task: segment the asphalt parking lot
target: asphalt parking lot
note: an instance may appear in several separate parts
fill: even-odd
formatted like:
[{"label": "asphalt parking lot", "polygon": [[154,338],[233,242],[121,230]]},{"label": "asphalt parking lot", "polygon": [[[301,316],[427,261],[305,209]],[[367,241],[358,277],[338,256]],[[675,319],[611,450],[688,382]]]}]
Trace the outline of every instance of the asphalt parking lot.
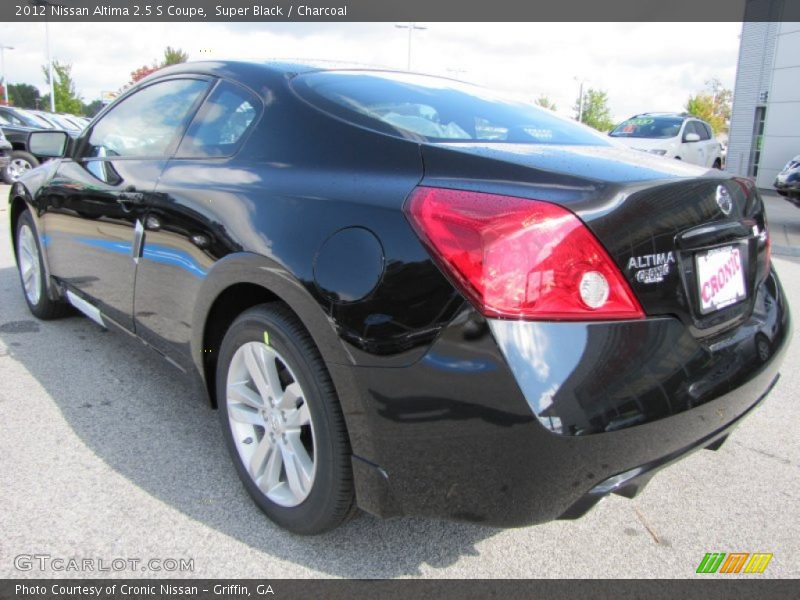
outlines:
[{"label": "asphalt parking lot", "polygon": [[[746,577],[800,577],[800,410],[797,392],[800,387],[798,317],[794,321],[794,342],[786,358],[783,376],[767,401],[751,415],[718,452],[701,451],[659,474],[635,501],[611,496],[583,519],[512,530],[407,518],[384,521],[365,515],[333,533],[314,538],[297,537],[279,530],[258,511],[240,485],[224,448],[216,416],[166,362],[129,337],[108,333],[86,318],[76,316],[50,322],[36,322],[25,306],[10,249],[6,207],[7,185],[0,188],[0,456],[0,577],[164,576],[163,572],[132,570],[103,573],[45,570],[20,571],[14,566],[17,555],[102,559],[193,559],[194,570],[174,576],[271,578],[290,577],[504,577],[691,577],[706,552],[770,552],[775,555],[764,574]],[[800,311],[800,258],[790,257],[794,232],[800,232],[800,210],[776,199],[768,200],[772,231],[787,231],[785,240],[776,241],[775,263],[796,314]]]}]

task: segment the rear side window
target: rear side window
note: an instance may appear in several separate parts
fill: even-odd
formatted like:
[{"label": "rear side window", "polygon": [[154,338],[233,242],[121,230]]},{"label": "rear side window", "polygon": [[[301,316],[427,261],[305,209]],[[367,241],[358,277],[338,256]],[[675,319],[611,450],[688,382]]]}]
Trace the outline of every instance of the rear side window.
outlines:
[{"label": "rear side window", "polygon": [[209,96],[193,121],[182,141],[177,154],[178,158],[203,157],[218,157],[231,156],[237,151],[244,139],[245,135],[260,113],[261,102],[255,95],[241,87],[222,80]]},{"label": "rear side window", "polygon": [[183,128],[190,112],[209,85],[207,81],[192,79],[175,79],[152,84],[132,94],[110,109],[93,128],[84,157],[161,157],[167,155]]},{"label": "rear side window", "polygon": [[412,74],[372,71],[328,71],[300,75],[291,82],[295,92],[314,106],[345,121],[384,133],[415,140],[433,142],[475,142],[569,144],[606,146],[610,144],[603,136],[571,121],[527,103],[505,99],[476,86],[441,78]]}]

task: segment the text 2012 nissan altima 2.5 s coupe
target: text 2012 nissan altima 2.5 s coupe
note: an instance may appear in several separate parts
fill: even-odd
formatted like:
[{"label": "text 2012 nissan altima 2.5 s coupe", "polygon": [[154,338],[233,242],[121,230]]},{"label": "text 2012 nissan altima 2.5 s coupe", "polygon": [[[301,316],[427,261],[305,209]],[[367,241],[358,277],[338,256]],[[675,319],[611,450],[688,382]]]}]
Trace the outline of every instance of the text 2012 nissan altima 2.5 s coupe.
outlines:
[{"label": "text 2012 nissan altima 2.5 s coupe", "polygon": [[297,533],[316,533],[335,527],[359,508],[379,516],[426,515],[509,527],[582,515],[609,492],[633,496],[654,472],[698,448],[716,449],[775,384],[789,329],[789,313],[770,255],[763,204],[752,182],[612,146],[605,137],[532,106],[499,99],[479,88],[445,79],[382,71],[317,69],[301,65],[210,62],[167,67],[140,83],[102,112],[76,141],[57,131],[31,134],[37,154],[56,157],[12,186],[9,211],[17,260],[27,303],[38,318],[55,318],[69,303],[105,327],[129,331],[187,373],[199,375],[219,412],[227,446],[246,489],[271,520]]}]

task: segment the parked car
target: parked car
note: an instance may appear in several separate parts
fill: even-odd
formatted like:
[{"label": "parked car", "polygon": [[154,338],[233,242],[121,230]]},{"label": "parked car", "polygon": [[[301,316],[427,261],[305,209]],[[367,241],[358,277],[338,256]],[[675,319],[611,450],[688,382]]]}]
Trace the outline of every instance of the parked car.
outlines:
[{"label": "parked car", "polygon": [[71,137],[77,137],[84,127],[78,125],[66,115],[32,110],[31,113],[36,116],[48,122],[52,128],[60,129],[66,131]]},{"label": "parked car", "polygon": [[52,123],[38,115],[35,111],[8,106],[4,106],[0,105],[0,120],[11,126],[25,127],[33,129],[51,129],[56,127]]},{"label": "parked car", "polygon": [[709,168],[721,169],[723,164],[721,143],[715,139],[713,130],[708,123],[684,114],[662,113],[643,113],[621,123],[608,134],[627,147],[661,156],[676,159]]},{"label": "parked car", "polygon": [[59,113],[59,116],[64,119],[71,123],[80,131],[82,131],[89,124],[90,120],[84,117],[76,115],[61,113]]},{"label": "parked car", "polygon": [[53,129],[54,125],[26,110],[14,107],[0,106],[0,125],[5,133],[7,140],[13,145],[9,155],[10,161],[2,168],[2,178],[7,183],[14,183],[21,175],[40,164],[42,157],[37,157],[28,150],[28,136],[33,131],[44,129]]},{"label": "parked car", "polygon": [[797,155],[787,163],[777,176],[774,185],[777,192],[786,198],[795,205],[800,206],[800,155]]},{"label": "parked car", "polygon": [[43,320],[60,316],[70,304],[101,325],[134,335],[201,383],[218,411],[226,445],[246,491],[272,520],[293,532],[309,534],[332,529],[360,508],[379,516],[424,515],[507,527],[580,516],[609,493],[634,496],[657,470],[698,449],[716,449],[774,385],[787,343],[790,313],[771,260],[763,203],[751,181],[616,147],[606,136],[535,106],[503,100],[480,88],[434,77],[384,71],[316,69],[312,66],[214,61],[168,66],[140,82],[103,111],[76,142],[62,132],[33,132],[30,145],[54,160],[24,175],[11,189],[9,214],[24,297],[32,313]]},{"label": "parked car", "polygon": [[13,148],[11,144],[5,136],[4,132],[0,128],[0,172],[6,169],[6,168],[10,162],[10,155]]}]

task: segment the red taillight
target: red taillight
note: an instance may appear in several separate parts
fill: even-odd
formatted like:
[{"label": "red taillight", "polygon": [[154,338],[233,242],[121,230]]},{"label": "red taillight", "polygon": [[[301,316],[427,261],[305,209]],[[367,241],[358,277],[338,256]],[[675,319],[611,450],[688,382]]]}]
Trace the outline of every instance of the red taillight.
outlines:
[{"label": "red taillight", "polygon": [[599,242],[575,215],[567,210],[551,203],[491,194],[437,188],[419,187],[412,194],[405,208],[413,227],[440,264],[484,316],[535,320],[542,319],[588,320],[642,318],[643,311],[618,269]]}]

